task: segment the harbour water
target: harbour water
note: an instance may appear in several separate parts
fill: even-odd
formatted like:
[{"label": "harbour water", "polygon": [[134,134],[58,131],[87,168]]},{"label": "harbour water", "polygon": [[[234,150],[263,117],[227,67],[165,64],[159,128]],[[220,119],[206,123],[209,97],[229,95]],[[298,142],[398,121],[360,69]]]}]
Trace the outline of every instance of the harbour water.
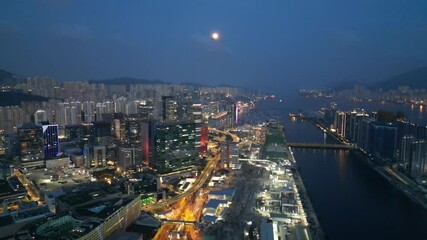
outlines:
[{"label": "harbour water", "polygon": [[[300,172],[309,196],[327,239],[337,240],[348,239],[427,239],[427,211],[409,199],[369,166],[362,158],[362,156],[346,150],[306,149],[295,149],[294,153]],[[330,101],[316,101],[296,97],[294,101],[276,101],[260,106],[261,111],[268,111],[271,118],[277,115],[285,124],[286,137],[289,142],[299,142],[316,143],[333,141],[311,123],[302,121],[291,121],[287,114],[294,111],[313,109],[328,105]],[[381,109],[405,112],[409,118],[415,118],[415,122],[423,122],[426,114],[424,111],[420,112],[418,108],[414,109],[406,105],[370,104],[359,106],[347,102],[348,106],[344,106],[345,102],[337,105],[343,110],[348,110],[354,107],[360,107],[369,110]]]}]

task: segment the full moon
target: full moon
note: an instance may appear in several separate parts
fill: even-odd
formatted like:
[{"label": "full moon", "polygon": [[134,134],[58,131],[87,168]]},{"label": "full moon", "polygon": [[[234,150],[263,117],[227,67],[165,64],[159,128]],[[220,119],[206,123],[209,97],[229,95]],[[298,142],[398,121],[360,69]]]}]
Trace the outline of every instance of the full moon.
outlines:
[{"label": "full moon", "polygon": [[219,40],[220,36],[218,32],[214,32],[211,34],[211,38],[216,41]]}]

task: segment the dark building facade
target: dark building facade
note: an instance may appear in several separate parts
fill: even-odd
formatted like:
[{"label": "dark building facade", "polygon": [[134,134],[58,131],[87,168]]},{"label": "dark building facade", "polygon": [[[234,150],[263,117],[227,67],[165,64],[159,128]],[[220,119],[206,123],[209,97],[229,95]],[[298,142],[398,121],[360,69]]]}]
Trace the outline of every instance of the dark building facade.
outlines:
[{"label": "dark building facade", "polygon": [[162,96],[162,119],[165,121],[170,121],[177,120],[178,118],[178,103],[176,99],[175,100],[173,96]]},{"label": "dark building facade", "polygon": [[411,160],[409,164],[409,175],[414,178],[418,178],[426,176],[427,166],[427,155],[426,157],[427,149],[427,142],[424,140],[417,140],[412,143],[412,153]]},{"label": "dark building facade", "polygon": [[44,148],[43,146],[44,154],[44,158],[47,159],[51,159],[59,156],[59,142],[58,129],[58,125],[56,124],[50,124],[48,125],[42,125],[43,135],[43,140]]},{"label": "dark building facade", "polygon": [[43,130],[41,126],[33,124],[24,124],[18,129],[18,133],[20,154],[21,166],[27,168],[35,168],[44,166],[44,157],[45,155],[43,150],[44,146],[43,135]]},{"label": "dark building facade", "polygon": [[369,141],[369,152],[376,157],[386,158],[390,159],[394,159],[396,154],[397,142],[397,126],[392,124],[379,122],[371,122],[370,127],[369,136],[370,134]]},{"label": "dark building facade", "polygon": [[195,164],[198,157],[198,152],[196,148],[196,123],[189,121],[180,121],[178,122],[175,121],[171,122],[156,123],[153,136],[153,151],[150,162],[160,173],[172,172],[178,170],[189,167]]}]

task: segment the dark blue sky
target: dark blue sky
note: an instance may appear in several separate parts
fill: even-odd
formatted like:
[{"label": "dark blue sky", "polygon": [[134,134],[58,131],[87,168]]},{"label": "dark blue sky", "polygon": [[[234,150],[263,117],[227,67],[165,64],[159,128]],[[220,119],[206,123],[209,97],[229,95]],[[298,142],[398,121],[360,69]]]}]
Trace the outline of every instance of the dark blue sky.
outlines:
[{"label": "dark blue sky", "polygon": [[[346,81],[370,82],[380,80],[404,71],[427,65],[427,1],[390,0],[328,1],[279,0],[275,1],[231,0],[155,1],[100,1],[35,0],[19,1],[0,1],[0,68],[27,76],[48,75],[67,81],[107,78],[126,76],[177,82],[189,81],[212,84],[223,83],[261,87],[265,89],[292,89],[305,86],[319,86],[329,82]],[[214,42],[209,38],[211,31],[220,31],[222,41]]]}]

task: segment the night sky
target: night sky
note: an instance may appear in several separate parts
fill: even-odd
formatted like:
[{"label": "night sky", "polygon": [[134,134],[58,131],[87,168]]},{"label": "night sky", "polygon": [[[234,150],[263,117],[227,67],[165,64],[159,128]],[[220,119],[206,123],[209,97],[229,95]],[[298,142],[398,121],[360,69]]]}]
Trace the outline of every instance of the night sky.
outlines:
[{"label": "night sky", "polygon": [[[427,65],[427,1],[390,0],[328,1],[281,0],[277,1],[230,0],[218,1],[197,0],[189,1],[178,0],[164,1],[158,0],[118,1],[15,0],[0,2],[0,69],[28,76],[43,75],[53,76],[62,81],[75,81],[121,77],[137,77],[174,82],[197,82],[205,84],[234,84],[264,89],[287,90],[302,87],[315,87],[334,82],[345,81],[371,82],[381,80],[402,72]],[[216,30],[222,35],[219,41],[213,41],[209,35]]]}]

